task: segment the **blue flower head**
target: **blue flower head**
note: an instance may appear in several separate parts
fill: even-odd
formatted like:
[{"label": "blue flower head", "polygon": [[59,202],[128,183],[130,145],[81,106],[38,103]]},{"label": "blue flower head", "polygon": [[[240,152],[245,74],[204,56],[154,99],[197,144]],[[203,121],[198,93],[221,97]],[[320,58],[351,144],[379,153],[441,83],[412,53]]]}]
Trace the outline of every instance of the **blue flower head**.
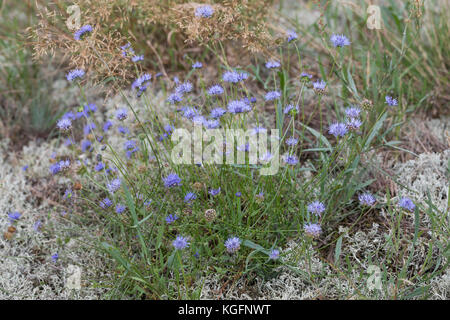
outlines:
[{"label": "blue flower head", "polygon": [[79,78],[81,79],[85,74],[84,70],[80,69],[73,69],[75,70],[71,70],[66,76],[66,79],[70,82],[71,82]]},{"label": "blue flower head", "polygon": [[319,224],[313,223],[307,223],[305,224],[304,225],[304,230],[307,235],[314,238],[318,238],[320,235],[322,231],[321,227]]},{"label": "blue flower head", "polygon": [[348,130],[346,124],[342,123],[332,123],[334,124],[330,125],[329,130],[328,132],[336,137],[342,137],[346,134]]},{"label": "blue flower head", "polygon": [[375,198],[372,194],[368,193],[364,193],[360,195],[359,196],[358,198],[361,205],[370,206],[371,206],[375,203],[376,199]]},{"label": "blue flower head", "polygon": [[402,197],[399,201],[398,203],[399,207],[400,207],[408,211],[413,212],[414,212],[415,208],[415,205],[411,199],[407,197]]},{"label": "blue flower head", "polygon": [[203,67],[202,63],[197,61],[198,62],[195,62],[192,66],[193,69],[199,69]]},{"label": "blue flower head", "polygon": [[333,34],[330,38],[330,40],[332,43],[334,47],[342,47],[350,45],[350,43],[349,39],[345,36],[343,35]]},{"label": "blue flower head", "polygon": [[233,253],[237,252],[240,248],[241,240],[237,237],[231,237],[225,241],[225,245],[227,252],[232,253]]},{"label": "blue flower head", "polygon": [[212,96],[215,95],[219,95],[223,93],[224,92],[223,88],[219,85],[214,85],[210,87],[207,92],[209,96],[210,95]]},{"label": "blue flower head", "polygon": [[317,201],[313,201],[315,202],[310,203],[307,207],[308,212],[312,213],[318,216],[322,216],[321,215],[325,210],[325,205],[321,202]]},{"label": "blue flower head", "polygon": [[184,237],[180,235],[178,235],[174,241],[173,240],[172,244],[176,251],[177,250],[182,250],[188,247],[189,247],[190,243],[189,244],[188,238]]},{"label": "blue flower head", "polygon": [[204,5],[196,8],[195,13],[195,15],[196,17],[209,18],[213,15],[214,11],[214,9],[209,5]]},{"label": "blue flower head", "polygon": [[169,187],[179,186],[181,185],[181,181],[180,177],[176,174],[175,173],[171,173],[165,178],[163,180],[165,187],[171,188]]},{"label": "blue flower head", "polygon": [[83,39],[83,37],[87,34],[92,32],[93,31],[93,27],[90,25],[84,25],[78,30],[74,33],[74,39],[78,41]]},{"label": "blue flower head", "polygon": [[390,106],[397,106],[398,104],[398,103],[397,99],[394,98],[390,96],[386,96],[385,99],[386,103]]}]

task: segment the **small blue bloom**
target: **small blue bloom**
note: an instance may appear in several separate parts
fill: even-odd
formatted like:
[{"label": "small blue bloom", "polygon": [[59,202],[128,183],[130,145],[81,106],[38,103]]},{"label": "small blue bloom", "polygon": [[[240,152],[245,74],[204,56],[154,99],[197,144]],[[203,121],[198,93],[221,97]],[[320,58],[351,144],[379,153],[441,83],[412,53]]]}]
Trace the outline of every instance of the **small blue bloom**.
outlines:
[{"label": "small blue bloom", "polygon": [[174,215],[170,214],[165,218],[166,223],[169,224],[170,224],[176,221],[179,217],[175,214]]},{"label": "small blue bloom", "polygon": [[375,198],[372,194],[368,193],[362,193],[364,194],[360,194],[358,198],[361,205],[370,206],[371,206],[375,203],[376,199]]},{"label": "small blue bloom", "polygon": [[188,238],[184,237],[180,235],[178,235],[174,241],[172,243],[173,247],[177,250],[182,250],[188,247],[189,247],[190,243],[189,244]]},{"label": "small blue bloom", "polygon": [[348,38],[347,37],[343,35],[333,34],[330,38],[330,40],[334,46],[335,47],[342,47],[350,45],[350,42]]},{"label": "small blue bloom", "polygon": [[231,237],[225,241],[225,245],[227,252],[231,253],[235,253],[236,252],[240,249],[241,241],[238,237]]},{"label": "small blue bloom", "polygon": [[218,107],[216,108],[215,108],[211,110],[211,114],[210,114],[212,118],[219,118],[223,116],[227,111],[225,109]]},{"label": "small blue bloom", "polygon": [[94,30],[93,29],[91,25],[84,25],[78,30],[74,33],[74,39],[78,41],[81,40],[82,40],[83,36],[84,36],[88,33],[90,33]]},{"label": "small blue bloom", "polygon": [[106,132],[110,129],[113,124],[113,122],[109,120],[108,120],[104,123],[103,127],[103,131]]},{"label": "small blue bloom", "polygon": [[318,216],[322,216],[321,215],[325,210],[325,205],[321,202],[317,201],[313,201],[315,202],[310,203],[307,207],[308,212],[312,213]]},{"label": "small blue bloom", "polygon": [[304,225],[304,230],[307,235],[312,237],[315,238],[319,237],[322,231],[321,227],[319,224],[311,223],[307,223],[305,224]]},{"label": "small blue bloom", "polygon": [[283,114],[294,114],[298,112],[299,110],[298,106],[296,106],[289,104],[290,105],[286,105],[286,107],[285,107],[283,112],[285,113]]},{"label": "small blue bloom", "polygon": [[199,69],[203,67],[202,63],[197,61],[198,62],[195,62],[192,66],[193,69]]},{"label": "small blue bloom", "polygon": [[281,93],[278,91],[270,91],[272,92],[268,92],[265,96],[265,100],[267,101],[270,101],[278,99],[281,97]]},{"label": "small blue bloom", "polygon": [[168,188],[176,186],[180,186],[181,184],[181,179],[177,174],[173,173],[171,173],[165,178],[163,180],[165,187],[169,187]]},{"label": "small blue bloom", "polygon": [[230,101],[227,106],[228,110],[228,112],[236,114],[240,113],[247,112],[251,111],[251,108],[249,104],[242,100],[232,100],[234,101]]},{"label": "small blue bloom", "polygon": [[67,118],[60,118],[62,119],[58,120],[57,125],[58,128],[63,131],[67,131],[72,127],[72,123],[71,119]]},{"label": "small blue bloom", "polygon": [[209,192],[209,194],[213,195],[211,196],[216,196],[220,193],[221,189],[220,187],[217,189],[211,189]]},{"label": "small blue bloom", "polygon": [[269,259],[273,260],[277,260],[279,258],[280,252],[278,249],[274,249],[270,252],[269,257]]},{"label": "small blue bloom", "polygon": [[119,178],[115,178],[117,179],[113,179],[110,183],[107,184],[107,188],[110,193],[114,193],[120,188],[121,184],[121,180]]},{"label": "small blue bloom", "polygon": [[121,121],[125,120],[128,116],[127,111],[125,108],[121,108],[116,111],[116,118]]},{"label": "small blue bloom", "polygon": [[270,61],[266,62],[266,68],[270,69],[275,68],[279,68],[281,65],[279,61],[272,60],[268,60]]},{"label": "small blue bloom", "polygon": [[336,137],[342,137],[347,133],[348,129],[345,123],[332,123],[334,124],[330,125],[329,130],[328,132]]},{"label": "small blue bloom", "polygon": [[84,70],[80,69],[73,69],[75,70],[71,70],[66,76],[66,79],[70,82],[74,81],[75,79],[82,78],[85,74]]},{"label": "small blue bloom", "polygon": [[390,96],[386,96],[385,99],[386,103],[390,106],[397,106],[398,104],[398,103],[397,99],[394,98]]},{"label": "small blue bloom", "polygon": [[56,263],[59,258],[59,257],[58,253],[56,253],[52,255],[51,258],[54,263]]},{"label": "small blue bloom", "polygon": [[190,204],[193,200],[197,199],[197,197],[195,193],[189,192],[185,195],[184,200],[184,202]]},{"label": "small blue bloom", "polygon": [[288,37],[287,41],[290,42],[297,39],[298,37],[297,33],[295,31],[291,30],[287,32],[287,37]]},{"label": "small blue bloom", "polygon": [[213,15],[214,11],[214,9],[209,5],[202,5],[204,6],[200,6],[195,9],[195,15],[196,17],[209,18]]},{"label": "small blue bloom", "polygon": [[411,212],[414,212],[415,206],[415,205],[411,199],[407,197],[402,197],[399,201],[398,203],[399,207],[400,207]]},{"label": "small blue bloom", "polygon": [[295,165],[299,163],[298,158],[294,155],[287,155],[284,159],[285,163],[289,165]]},{"label": "small blue bloom", "polygon": [[126,206],[125,206],[121,204],[117,204],[115,210],[117,214],[121,214],[126,210]]},{"label": "small blue bloom", "polygon": [[137,56],[133,56],[131,60],[133,61],[131,62],[136,62],[143,61],[144,59],[144,55],[135,55]]},{"label": "small blue bloom", "polygon": [[102,162],[98,162],[94,169],[98,172],[103,170],[105,167],[105,166]]},{"label": "small blue bloom", "polygon": [[223,93],[224,92],[224,88],[223,90],[222,86],[216,84],[216,85],[211,86],[208,90],[208,94],[212,96],[213,95],[219,95]]},{"label": "small blue bloom", "polygon": [[105,197],[102,201],[101,200],[99,204],[102,209],[105,209],[109,207],[113,204],[111,200],[110,199],[106,197],[106,199]]},{"label": "small blue bloom", "polygon": [[84,140],[81,142],[81,146],[82,152],[84,152],[88,150],[90,150],[92,144],[90,140]]},{"label": "small blue bloom", "polygon": [[21,215],[21,213],[20,213],[16,211],[17,212],[9,213],[8,214],[8,218],[11,224],[12,223],[13,223],[20,219]]},{"label": "small blue bloom", "polygon": [[224,82],[236,83],[240,82],[248,78],[248,74],[243,72],[241,73],[240,73],[233,71],[228,71],[224,73],[222,78]]}]

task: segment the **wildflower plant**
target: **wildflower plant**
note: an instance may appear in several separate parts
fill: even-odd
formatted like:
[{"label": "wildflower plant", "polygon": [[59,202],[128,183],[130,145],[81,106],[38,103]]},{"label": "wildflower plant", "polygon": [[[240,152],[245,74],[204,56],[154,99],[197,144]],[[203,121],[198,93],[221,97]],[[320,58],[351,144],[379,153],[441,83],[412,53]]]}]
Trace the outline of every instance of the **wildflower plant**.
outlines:
[{"label": "wildflower plant", "polygon": [[[329,75],[322,78],[300,71],[291,79],[290,64],[282,60],[255,59],[261,65],[241,68],[223,64],[214,67],[220,71],[214,79],[204,78],[201,73],[208,67],[206,62],[195,61],[188,72],[175,79],[160,79],[136,65],[134,78],[119,93],[120,108],[108,109],[103,117],[92,107],[84,94],[84,82],[74,81],[87,75],[74,70],[66,79],[80,90],[80,119],[66,113],[57,123],[61,135],[72,136],[70,159],[58,159],[50,169],[52,174],[83,181],[87,186],[77,192],[84,208],[105,226],[97,246],[112,257],[121,279],[114,284],[132,296],[145,295],[150,298],[186,298],[199,297],[198,285],[204,277],[213,274],[230,280],[232,275],[268,274],[267,269],[285,263],[281,253],[291,238],[300,244],[301,254],[307,258],[310,246],[320,249],[325,242],[335,238],[339,225],[347,218],[356,220],[382,207],[388,210],[415,211],[416,205],[408,198],[402,198],[394,205],[368,192],[367,160],[374,150],[391,146],[389,133],[392,129],[384,100],[374,102],[381,112],[359,106],[364,100],[347,81],[351,72],[339,55],[352,44],[345,35],[331,36],[332,50],[338,50]],[[191,15],[200,20],[212,20],[224,13],[219,5],[191,6]],[[334,97],[336,106],[331,107],[332,84],[340,81],[351,96]],[[314,110],[306,115],[305,90],[311,90]],[[295,46],[298,41],[296,33],[290,32],[283,46]],[[132,45],[125,44],[120,50],[124,56],[135,56]],[[271,174],[262,174],[261,170],[276,164],[276,170]],[[163,91],[162,106],[155,103],[157,91]],[[301,70],[305,70],[300,51],[295,50]],[[216,147],[208,149],[212,140],[217,142]],[[255,83],[262,84],[263,90],[257,90]],[[220,56],[220,61],[226,61],[226,56]]]}]

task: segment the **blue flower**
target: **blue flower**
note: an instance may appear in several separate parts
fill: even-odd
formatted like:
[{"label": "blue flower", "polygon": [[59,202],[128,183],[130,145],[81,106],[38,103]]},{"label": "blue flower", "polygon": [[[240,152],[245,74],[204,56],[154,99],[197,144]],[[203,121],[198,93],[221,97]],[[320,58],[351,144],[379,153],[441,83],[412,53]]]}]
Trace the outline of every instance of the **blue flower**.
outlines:
[{"label": "blue flower", "polygon": [[98,172],[104,169],[105,167],[103,163],[102,162],[98,162],[94,169]]},{"label": "blue flower", "polygon": [[277,260],[279,258],[280,252],[278,249],[274,249],[270,252],[269,257],[269,259],[273,260]]},{"label": "blue flower", "polygon": [[181,102],[182,100],[182,94],[178,93],[172,93],[172,95],[171,93],[167,99],[167,101],[171,104],[176,104],[177,102]]},{"label": "blue flower", "polygon": [[89,151],[92,144],[90,140],[84,140],[81,142],[81,146],[82,152],[83,152],[87,151],[89,148]]},{"label": "blue flower", "polygon": [[237,252],[240,248],[241,240],[237,237],[231,237],[225,241],[225,245],[227,252],[232,253],[233,253]]},{"label": "blue flower", "polygon": [[242,195],[242,193],[240,192],[236,192],[235,195],[236,197],[240,198]]},{"label": "blue flower", "polygon": [[281,65],[279,61],[271,60],[267,62],[266,63],[266,68],[270,69],[275,68],[279,68]]},{"label": "blue flower", "polygon": [[132,84],[131,88],[134,89],[139,88],[140,91],[144,91],[146,89],[147,85],[147,84],[151,79],[151,75],[147,73],[146,73],[136,79]]},{"label": "blue flower", "polygon": [[294,138],[295,137],[291,137],[286,140],[286,144],[289,146],[293,146],[297,144],[298,143],[298,139]]},{"label": "blue flower", "polygon": [[58,253],[56,253],[52,255],[51,258],[54,263],[56,263],[59,258],[59,257]]},{"label": "blue flower", "polygon": [[414,212],[415,206],[415,205],[411,199],[407,197],[402,197],[399,201],[398,203],[399,207],[400,207],[411,212]]},{"label": "blue flower", "polygon": [[270,91],[272,92],[268,92],[265,96],[265,100],[267,101],[276,100],[274,99],[279,99],[281,97],[281,93],[278,91]]},{"label": "blue flower", "polygon": [[176,214],[172,215],[173,214],[169,214],[165,219],[166,223],[169,224],[173,223],[175,221],[179,218]]},{"label": "blue flower", "polygon": [[220,187],[217,189],[211,189],[209,192],[209,194],[213,195],[211,196],[216,196],[220,193],[221,189]]},{"label": "blue flower", "polygon": [[319,94],[319,95],[324,93],[325,92],[326,82],[325,82],[322,80],[317,80],[319,81],[313,82],[313,88],[316,93]]},{"label": "blue flower", "polygon": [[319,224],[311,223],[307,223],[305,224],[304,225],[304,230],[307,235],[312,237],[315,238],[319,237],[322,231],[321,227]]},{"label": "blue flower", "polygon": [[165,187],[169,187],[180,186],[181,184],[181,179],[177,174],[173,173],[171,173],[165,178],[163,180]]},{"label": "blue flower", "polygon": [[127,127],[119,126],[118,129],[119,132],[125,135],[130,133],[129,129]]},{"label": "blue flower", "polygon": [[218,107],[219,108],[215,108],[211,110],[211,114],[210,114],[212,118],[219,118],[223,116],[226,112],[226,110],[222,108]]},{"label": "blue flower", "polygon": [[132,47],[131,49],[131,45],[132,44],[128,43],[125,45],[120,47],[120,48],[122,51],[122,56],[125,57],[128,55],[128,51],[130,54],[134,54],[135,53],[133,49]]},{"label": "blue flower", "polygon": [[390,106],[397,106],[398,104],[398,103],[397,99],[393,98],[390,96],[386,96],[385,99],[386,103]]},{"label": "blue flower", "polygon": [[71,82],[78,78],[82,78],[85,74],[84,70],[80,69],[73,69],[75,70],[71,70],[66,76],[66,79]]},{"label": "blue flower", "polygon": [[342,35],[333,34],[330,38],[330,40],[334,46],[335,47],[342,47],[350,45],[350,41],[349,40],[346,36]]},{"label": "blue flower", "polygon": [[307,207],[308,212],[312,213],[318,216],[322,216],[321,215],[325,210],[325,205],[321,202],[317,201],[313,201],[315,202],[310,203]]},{"label": "blue flower", "polygon": [[247,112],[251,111],[251,108],[249,104],[242,100],[232,100],[234,101],[230,101],[227,106],[228,110],[228,112],[236,114],[239,113]]},{"label": "blue flower", "polygon": [[182,250],[188,247],[189,247],[190,243],[189,244],[188,238],[184,237],[180,235],[178,235],[174,241],[172,243],[173,247],[177,250]]},{"label": "blue flower", "polygon": [[84,35],[88,34],[86,33],[90,33],[94,30],[93,29],[91,25],[84,25],[78,30],[74,33],[74,39],[78,41],[82,39]]},{"label": "blue flower", "polygon": [[175,92],[182,95],[182,94],[191,92],[193,88],[193,86],[191,82],[187,81],[179,85],[175,88]]},{"label": "blue flower", "polygon": [[361,110],[360,108],[351,106],[345,109],[345,113],[348,118],[358,118],[361,112]]},{"label": "blue flower", "polygon": [[203,124],[204,124],[205,128],[210,129],[214,129],[219,127],[220,125],[220,121],[218,120],[212,119],[210,120],[205,120]]},{"label": "blue flower", "polygon": [[99,204],[102,209],[105,209],[109,207],[113,204],[111,200],[110,199],[106,197],[106,199],[105,197],[102,201],[101,200]]},{"label": "blue flower", "polygon": [[375,203],[376,199],[375,198],[372,194],[368,193],[362,193],[364,194],[360,194],[358,198],[361,205],[371,206]]},{"label": "blue flower", "polygon": [[336,137],[340,137],[344,136],[347,132],[348,130],[346,124],[342,123],[332,123],[334,124],[330,125],[329,130],[328,132]]},{"label": "blue flower", "polygon": [[296,106],[289,104],[290,105],[286,105],[286,107],[285,107],[283,112],[285,113],[283,114],[294,114],[298,112],[299,110],[298,106]]},{"label": "blue flower", "polygon": [[54,175],[60,172],[61,170],[60,165],[59,167],[59,163],[54,163],[56,164],[52,164],[49,169],[50,169],[50,172]]},{"label": "blue flower", "polygon": [[287,155],[284,159],[285,162],[289,165],[295,165],[299,163],[298,158],[294,155]]},{"label": "blue flower", "polygon": [[349,118],[351,119],[347,119],[346,123],[346,127],[351,130],[355,130],[359,128],[362,124],[362,121],[360,119],[356,118]]},{"label": "blue flower", "polygon": [[16,211],[17,212],[9,213],[8,214],[8,218],[11,224],[12,223],[13,223],[20,219],[21,215],[21,213],[20,213]]},{"label": "blue flower", "polygon": [[110,183],[107,184],[107,188],[110,193],[114,193],[120,188],[121,184],[121,180],[119,178],[115,178],[117,179],[113,179]]},{"label": "blue flower", "polygon": [[291,30],[290,29],[287,33],[287,37],[288,37],[287,41],[290,42],[297,39],[298,37],[297,33],[295,31]]},{"label": "blue flower", "polygon": [[219,85],[215,85],[211,86],[208,90],[207,93],[212,96],[213,95],[219,95],[223,93],[224,91],[224,89]]},{"label": "blue flower", "polygon": [[106,132],[108,131],[113,124],[113,122],[109,120],[108,120],[104,123],[103,127],[103,131]]},{"label": "blue flower", "polygon": [[195,16],[197,17],[208,18],[212,16],[214,12],[214,9],[209,5],[202,5],[204,6],[200,6],[195,9]]},{"label": "blue flower", "polygon": [[198,62],[195,62],[192,66],[193,69],[199,69],[203,67],[202,63],[197,61]]},{"label": "blue flower", "polygon": [[224,73],[222,78],[224,82],[236,83],[240,82],[248,78],[248,74],[243,72],[241,73],[240,73],[233,71],[228,71]]},{"label": "blue flower", "polygon": [[126,210],[126,206],[125,206],[121,204],[117,204],[115,209],[116,213],[121,214]]},{"label": "blue flower", "polygon": [[304,82],[308,82],[312,79],[312,75],[308,73],[304,72],[303,71],[300,75],[300,80]]},{"label": "blue flower", "polygon": [[184,200],[184,202],[190,204],[193,200],[197,199],[197,197],[195,193],[189,192],[185,195]]},{"label": "blue flower", "polygon": [[58,128],[63,131],[67,131],[71,128],[72,124],[72,123],[71,119],[67,118],[63,118],[59,120],[58,119],[57,126]]},{"label": "blue flower", "polygon": [[136,62],[143,61],[144,59],[144,55],[135,55],[137,56],[133,56],[131,60],[133,61],[131,62]]}]

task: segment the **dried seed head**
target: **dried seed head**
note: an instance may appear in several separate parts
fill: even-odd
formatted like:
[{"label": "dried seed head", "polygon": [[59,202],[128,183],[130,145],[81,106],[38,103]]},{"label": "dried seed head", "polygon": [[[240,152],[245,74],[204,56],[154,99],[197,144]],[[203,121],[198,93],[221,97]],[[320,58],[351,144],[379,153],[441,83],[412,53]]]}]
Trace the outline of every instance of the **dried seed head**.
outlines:
[{"label": "dried seed head", "polygon": [[194,190],[199,191],[201,191],[203,188],[203,183],[199,182],[195,182],[192,186]]},{"label": "dried seed head", "polygon": [[205,218],[208,222],[211,222],[216,218],[217,214],[215,210],[216,209],[207,209],[204,214]]},{"label": "dried seed head", "polygon": [[367,99],[365,99],[361,102],[361,106],[364,110],[369,111],[373,106],[373,102]]},{"label": "dried seed head", "polygon": [[188,207],[184,208],[182,212],[184,212],[182,213],[189,216],[192,215],[192,209]]}]

